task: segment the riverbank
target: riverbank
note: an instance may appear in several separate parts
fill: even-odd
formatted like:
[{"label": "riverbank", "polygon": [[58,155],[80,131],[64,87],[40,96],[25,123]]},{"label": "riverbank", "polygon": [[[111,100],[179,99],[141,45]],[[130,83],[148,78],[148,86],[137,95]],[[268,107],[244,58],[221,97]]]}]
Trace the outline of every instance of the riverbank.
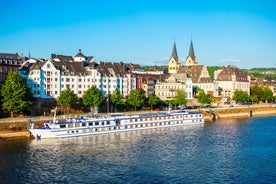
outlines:
[{"label": "riverbank", "polygon": [[[214,115],[216,120],[228,118],[247,118],[254,117],[267,116],[271,116],[276,115],[276,107],[274,106],[241,106],[239,107],[223,108],[201,109],[200,110],[203,114],[204,118],[206,122],[212,122],[214,119]],[[14,120],[13,123],[6,123],[8,128],[3,128],[3,123],[1,123],[0,134],[0,140],[1,138],[22,137],[31,137],[30,133],[27,130],[27,120],[16,123],[16,120]],[[19,127],[15,127],[19,125],[21,126]],[[49,119],[50,117],[46,118]],[[38,120],[42,120],[42,117],[41,119]]]},{"label": "riverbank", "polygon": [[203,111],[203,114],[206,121],[213,121],[214,119],[219,120],[217,119],[234,118],[247,118],[254,117],[267,116],[276,115],[276,107],[274,106],[238,106],[240,107],[230,108],[221,108],[215,109],[217,108],[210,109]]},{"label": "riverbank", "polygon": [[31,139],[31,135],[30,132],[26,131],[16,132],[17,131],[12,132],[8,131],[0,131],[0,139],[2,138],[6,138],[21,137],[30,137]]}]

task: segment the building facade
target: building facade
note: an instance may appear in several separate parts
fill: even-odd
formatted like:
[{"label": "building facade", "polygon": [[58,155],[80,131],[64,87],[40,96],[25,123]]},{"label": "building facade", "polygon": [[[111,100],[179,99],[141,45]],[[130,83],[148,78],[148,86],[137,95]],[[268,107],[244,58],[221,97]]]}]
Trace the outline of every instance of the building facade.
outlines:
[{"label": "building facade", "polygon": [[34,97],[46,99],[47,98],[57,98],[64,89],[69,88],[79,97],[82,97],[85,92],[92,86],[96,86],[103,94],[106,97],[118,88],[123,96],[124,98],[131,90],[136,88],[136,77],[130,72],[134,68],[138,68],[141,66],[127,63],[122,63],[103,62],[97,63],[92,56],[84,56],[80,50],[74,57],[70,56],[58,55],[52,54],[51,59],[44,61],[37,59],[31,59],[24,62],[20,69],[20,74],[26,79],[28,87],[30,86]]},{"label": "building facade", "polygon": [[16,54],[8,53],[0,53],[0,85],[3,82],[6,77],[7,73],[10,71],[18,71],[18,70],[23,63],[26,59],[26,58],[22,56],[17,53]]},{"label": "building facade", "polygon": [[160,99],[164,101],[167,100],[173,100],[176,94],[176,91],[179,89],[184,91],[185,92],[186,92],[187,99],[192,99],[192,83],[191,79],[186,76],[188,75],[182,74],[170,74],[161,81],[158,81],[155,85],[155,93]]},{"label": "building facade", "polygon": [[236,66],[234,66],[228,65],[230,66],[224,67],[220,70],[215,72],[215,76],[214,77],[219,87],[219,94],[224,98],[223,101],[224,103],[229,102],[229,99],[232,99],[233,96],[235,91],[237,90],[241,90],[247,92],[248,95],[250,95],[250,76],[241,70]]}]

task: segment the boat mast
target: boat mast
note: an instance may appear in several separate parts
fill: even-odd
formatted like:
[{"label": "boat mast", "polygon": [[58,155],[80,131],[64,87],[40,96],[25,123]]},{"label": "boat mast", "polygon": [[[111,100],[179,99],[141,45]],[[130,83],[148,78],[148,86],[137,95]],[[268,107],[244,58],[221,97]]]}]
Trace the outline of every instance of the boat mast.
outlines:
[{"label": "boat mast", "polygon": [[56,113],[57,107],[55,107],[54,118],[53,119],[53,123],[56,123]]}]

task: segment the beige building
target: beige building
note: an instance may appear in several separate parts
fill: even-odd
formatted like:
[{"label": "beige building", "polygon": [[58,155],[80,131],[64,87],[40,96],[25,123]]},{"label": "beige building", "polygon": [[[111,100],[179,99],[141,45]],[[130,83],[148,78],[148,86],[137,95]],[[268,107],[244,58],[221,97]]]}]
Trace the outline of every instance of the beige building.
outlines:
[{"label": "beige building", "polygon": [[186,74],[170,74],[172,75],[167,75],[166,78],[161,81],[156,82],[155,87],[155,94],[162,100],[173,100],[176,94],[176,90],[179,89],[185,91],[187,96],[187,99],[191,99],[192,97],[192,82],[190,78],[188,78]]},{"label": "beige building", "polygon": [[214,77],[219,87],[219,94],[224,98],[224,102],[226,102],[233,97],[235,91],[238,90],[246,91],[249,95],[250,93],[250,76],[241,70],[236,66],[232,66],[230,65],[226,67],[221,68],[223,69],[222,70],[216,71]]}]

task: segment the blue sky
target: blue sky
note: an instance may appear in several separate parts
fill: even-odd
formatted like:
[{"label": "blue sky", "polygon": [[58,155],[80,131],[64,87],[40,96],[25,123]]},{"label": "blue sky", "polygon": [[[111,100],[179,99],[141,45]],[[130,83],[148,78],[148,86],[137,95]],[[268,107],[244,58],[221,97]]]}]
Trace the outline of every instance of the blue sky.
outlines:
[{"label": "blue sky", "polygon": [[276,1],[270,0],[217,0],[201,1],[171,0],[167,1],[133,0],[126,1],[120,0],[113,1],[103,0],[69,0],[65,1],[57,0],[40,1],[36,0],[10,0],[6,1],[0,0],[1,7],[0,52],[9,53],[22,53],[27,57],[30,51],[32,57],[38,57],[48,59],[52,53],[66,55],[75,55],[80,48],[84,55],[94,56],[97,61],[130,62],[145,65],[166,65],[171,55],[174,39],[176,43],[178,54],[183,65],[188,53],[190,41],[193,40],[194,49],[199,63],[209,66],[219,66],[236,65],[242,68],[265,67],[276,67]]}]

